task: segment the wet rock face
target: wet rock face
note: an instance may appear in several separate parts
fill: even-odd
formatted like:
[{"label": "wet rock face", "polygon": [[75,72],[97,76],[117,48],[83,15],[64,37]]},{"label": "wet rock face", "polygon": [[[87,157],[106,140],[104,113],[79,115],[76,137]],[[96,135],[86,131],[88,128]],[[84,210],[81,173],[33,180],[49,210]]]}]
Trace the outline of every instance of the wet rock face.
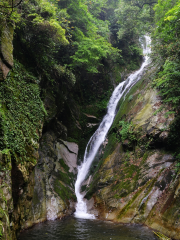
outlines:
[{"label": "wet rock face", "polygon": [[[0,169],[0,236],[2,236],[2,240],[7,239],[11,240],[12,238],[12,234],[10,226],[12,226],[12,221],[13,203],[11,186],[12,182],[11,181],[11,167],[9,163],[10,161],[10,159],[6,156],[2,154],[0,154],[0,160],[1,164]],[[2,170],[6,167],[6,171]]]},{"label": "wet rock face", "polygon": [[[11,158],[9,153],[8,151],[5,153],[0,152],[0,237],[2,240],[7,239],[11,240],[12,239],[12,235],[11,228],[13,224],[12,222],[13,204],[12,192],[11,169]],[[13,26],[9,25],[4,22],[0,22],[0,81],[3,81],[6,77],[10,69],[12,68],[13,64],[13,47],[12,43],[13,35]]]},{"label": "wet rock face", "polygon": [[32,217],[28,220],[27,224],[29,226],[35,223],[41,222],[47,219],[52,219],[61,218],[70,214],[74,211],[74,204],[75,200],[74,189],[74,184],[76,172],[76,168],[78,149],[78,145],[74,143],[61,140],[57,140],[56,135],[52,132],[48,132],[43,135],[40,145],[39,154],[39,160],[37,165],[35,168],[35,183],[33,196],[31,213]]},{"label": "wet rock face", "polygon": [[[172,152],[167,151],[170,126],[174,119],[174,114],[165,114],[171,110],[170,107],[162,108],[162,102],[156,91],[152,89],[148,83],[149,71],[147,71],[138,88],[134,87],[130,93],[132,100],[128,103],[128,96],[121,106],[108,136],[108,144],[104,146],[103,153],[99,159],[101,166],[98,171],[94,173],[93,179],[88,189],[87,195],[88,199],[93,195],[95,209],[98,210],[98,218],[116,221],[126,223],[143,223],[159,231],[172,238],[180,239],[180,220],[179,209],[180,205],[179,176],[176,172],[175,161]],[[121,140],[119,121],[131,122],[131,131],[126,140]],[[95,210],[91,208],[92,213]]]},{"label": "wet rock face", "polygon": [[4,22],[0,22],[0,59],[0,81],[4,80],[9,72],[13,65],[13,47],[12,43],[13,39],[13,26]]}]

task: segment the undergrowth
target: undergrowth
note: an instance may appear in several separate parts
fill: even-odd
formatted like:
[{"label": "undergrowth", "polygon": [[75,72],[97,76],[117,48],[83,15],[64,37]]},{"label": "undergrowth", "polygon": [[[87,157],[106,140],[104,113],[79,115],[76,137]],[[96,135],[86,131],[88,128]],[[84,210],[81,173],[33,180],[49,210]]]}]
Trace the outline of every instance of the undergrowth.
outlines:
[{"label": "undergrowth", "polygon": [[1,150],[10,152],[10,154],[14,156],[17,161],[22,163],[25,161],[30,161],[35,163],[35,158],[30,157],[30,153],[28,157],[28,152],[32,151],[32,147],[37,149],[38,145],[37,144],[42,125],[42,122],[46,112],[40,97],[40,90],[38,84],[38,79],[34,77],[31,73],[27,72],[22,65],[15,61],[13,69],[9,74],[5,81],[1,84],[0,91],[0,110],[1,116],[0,127],[1,131],[0,136],[1,141],[0,146]]}]

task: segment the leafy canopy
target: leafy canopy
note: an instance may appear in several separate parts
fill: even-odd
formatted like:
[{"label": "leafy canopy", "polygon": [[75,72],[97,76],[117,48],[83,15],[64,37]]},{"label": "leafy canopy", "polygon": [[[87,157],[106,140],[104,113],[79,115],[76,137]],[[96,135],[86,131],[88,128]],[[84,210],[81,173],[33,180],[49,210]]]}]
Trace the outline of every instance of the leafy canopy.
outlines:
[{"label": "leafy canopy", "polygon": [[99,36],[92,38],[83,37],[82,41],[80,43],[76,42],[73,44],[76,44],[78,48],[74,55],[71,57],[73,60],[73,62],[71,66],[76,66],[76,67],[84,65],[89,72],[98,73],[97,66],[100,65],[100,59],[101,61],[102,57],[107,58],[107,56],[114,53],[115,55],[118,51],[112,47],[110,43],[107,42],[104,38],[99,35]]},{"label": "leafy canopy", "polygon": [[180,48],[180,43],[179,39],[180,35],[180,25],[179,21],[180,17],[180,4],[179,0],[170,1],[170,0],[165,1],[159,0],[157,5],[154,6],[155,14],[156,27],[153,33],[154,45],[154,58],[161,62],[162,66],[162,70],[159,72],[158,77],[154,82],[159,89],[162,96],[163,96],[164,102],[172,104],[176,109],[180,102],[180,54],[179,56]]}]

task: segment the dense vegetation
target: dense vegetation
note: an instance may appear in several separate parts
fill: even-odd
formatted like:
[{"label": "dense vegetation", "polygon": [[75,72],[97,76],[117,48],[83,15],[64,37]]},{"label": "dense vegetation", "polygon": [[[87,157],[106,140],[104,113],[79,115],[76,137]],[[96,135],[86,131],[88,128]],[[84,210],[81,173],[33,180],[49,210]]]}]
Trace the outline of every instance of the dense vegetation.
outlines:
[{"label": "dense vegetation", "polygon": [[[154,8],[155,14],[154,19],[155,25],[152,31],[153,47],[153,54],[152,58],[156,61],[159,66],[159,71],[153,83],[154,85],[159,91],[162,97],[164,104],[168,104],[171,108],[170,114],[174,113],[176,118],[174,122],[170,128],[170,134],[168,142],[168,149],[173,151],[179,160],[180,147],[179,149],[179,115],[180,93],[180,56],[179,54],[180,48],[179,36],[180,32],[179,27],[180,5],[179,0],[169,0],[165,1],[159,0],[157,6],[156,4]],[[176,165],[179,166],[179,164]]]},{"label": "dense vegetation", "polygon": [[[65,102],[73,87],[76,101],[82,107],[82,111],[86,111],[86,105],[96,106],[88,110],[89,113],[101,117],[106,106],[110,93],[110,82],[107,74],[114,72],[117,77],[117,81],[121,81],[119,69],[123,72],[133,70],[138,68],[141,60],[142,53],[138,39],[143,32],[139,19],[133,19],[134,27],[126,31],[127,26],[130,26],[130,22],[124,23],[124,19],[129,19],[130,10],[127,4],[123,1],[116,1],[104,0],[92,1],[80,0],[76,1],[70,0],[63,0],[59,1],[53,0],[35,0],[9,1],[7,0],[0,4],[0,16],[1,28],[7,24],[14,24],[14,68],[1,87],[1,99],[3,104],[1,108],[1,150],[6,153],[11,153],[17,163],[22,163],[28,161],[35,163],[35,159],[30,156],[30,144],[35,145],[34,142],[38,141],[41,126],[46,113],[43,107],[43,102],[48,93],[62,109],[60,102]],[[80,136],[72,131],[68,137],[77,141]],[[47,112],[48,116],[44,125],[48,124],[53,107]],[[82,127],[87,123],[82,117],[79,120]],[[148,19],[148,11],[143,11],[141,18],[145,15]],[[137,8],[136,6],[132,6],[132,11]],[[93,88],[94,94],[90,93]],[[124,9],[121,14],[120,9]],[[64,122],[68,122],[65,118]]]}]

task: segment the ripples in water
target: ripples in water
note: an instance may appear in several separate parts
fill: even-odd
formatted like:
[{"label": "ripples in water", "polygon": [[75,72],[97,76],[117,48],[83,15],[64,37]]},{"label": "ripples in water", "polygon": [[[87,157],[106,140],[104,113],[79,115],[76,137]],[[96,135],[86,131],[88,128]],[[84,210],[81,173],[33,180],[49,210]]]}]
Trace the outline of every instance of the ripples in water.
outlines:
[{"label": "ripples in water", "polygon": [[37,224],[32,228],[28,230],[23,231],[19,236],[18,240],[157,240],[152,231],[146,227],[139,225],[128,225],[116,224],[111,222],[107,222],[96,220],[80,219],[72,218],[68,218],[63,220],[48,221],[44,223]]}]

